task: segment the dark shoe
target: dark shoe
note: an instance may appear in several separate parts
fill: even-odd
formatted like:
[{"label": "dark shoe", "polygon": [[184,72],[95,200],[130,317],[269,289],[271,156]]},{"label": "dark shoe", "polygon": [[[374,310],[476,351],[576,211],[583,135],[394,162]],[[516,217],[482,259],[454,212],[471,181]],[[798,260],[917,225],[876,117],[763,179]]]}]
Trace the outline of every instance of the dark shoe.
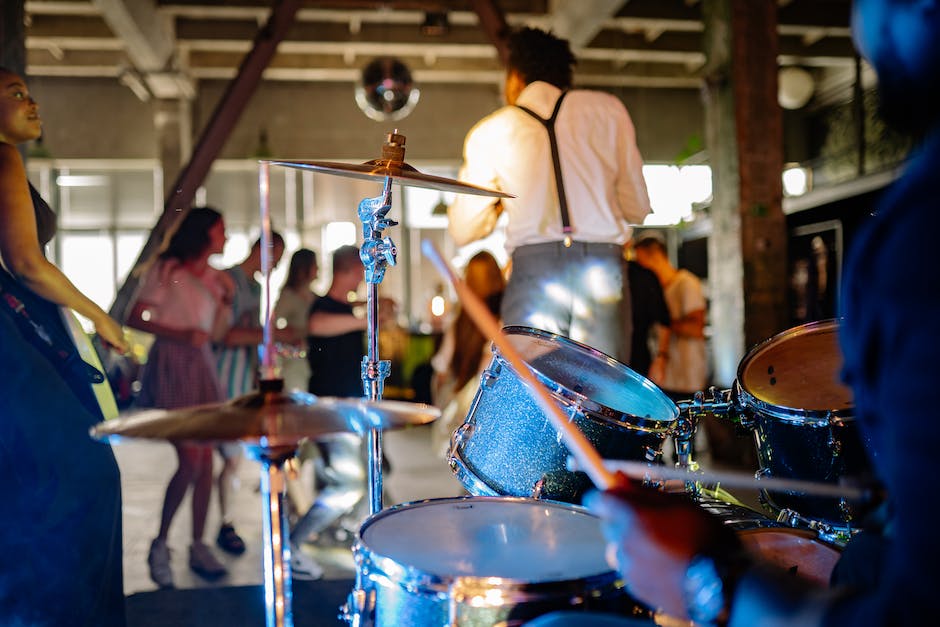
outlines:
[{"label": "dark shoe", "polygon": [[229,553],[235,555],[240,555],[244,553],[246,548],[244,541],[237,533],[232,525],[228,524],[223,524],[220,529],[217,539],[217,544],[220,548]]}]

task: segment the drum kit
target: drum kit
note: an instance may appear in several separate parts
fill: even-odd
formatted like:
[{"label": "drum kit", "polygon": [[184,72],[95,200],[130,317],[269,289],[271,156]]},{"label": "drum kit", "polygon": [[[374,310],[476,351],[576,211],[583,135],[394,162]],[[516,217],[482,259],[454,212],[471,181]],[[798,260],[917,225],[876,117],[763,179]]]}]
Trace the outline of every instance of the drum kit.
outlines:
[{"label": "drum kit", "polygon": [[[607,562],[600,520],[576,503],[590,486],[608,487],[618,463],[639,465],[633,475],[658,486],[657,476],[677,478],[703,508],[734,529],[757,556],[823,585],[855,527],[850,497],[858,495],[840,484],[866,472],[865,449],[854,423],[851,393],[838,383],[837,320],[799,326],[761,343],[744,357],[732,389],[700,391],[691,400],[675,404],[656,385],[605,354],[562,336],[518,325],[500,330],[494,320],[474,319],[493,341],[493,358],[484,371],[467,417],[451,438],[450,467],[470,495],[381,507],[381,432],[433,422],[441,413],[428,405],[381,400],[390,362],[379,360],[377,337],[377,286],[398,250],[382,230],[397,223],[389,219],[392,183],[497,197],[509,195],[422,173],[404,162],[404,136],[389,134],[380,159],[361,164],[308,161],[265,161],[260,166],[262,241],[271,241],[267,189],[268,166],[275,165],[383,182],[383,194],[359,204],[364,240],[361,250],[369,290],[367,355],[362,360],[363,399],[318,397],[300,392],[285,393],[276,371],[267,307],[260,391],[226,402],[171,411],[150,411],[102,422],[91,430],[96,439],[145,438],[175,441],[240,441],[261,467],[266,626],[292,627],[290,553],[285,495],[285,465],[302,442],[338,433],[353,433],[368,438],[371,515],[361,526],[353,550],[357,580],[340,615],[351,625],[516,625],[557,609],[599,609],[649,618],[653,613],[629,597],[628,586]],[[698,420],[709,413],[753,433],[760,465],[755,477],[701,472],[691,458],[690,445]],[[738,503],[716,479],[732,478],[759,489],[770,517]],[[669,436],[675,440],[679,463],[674,470],[663,466],[663,447]],[[469,313],[475,306],[451,271],[450,278]],[[262,260],[267,278],[271,260]]]}]

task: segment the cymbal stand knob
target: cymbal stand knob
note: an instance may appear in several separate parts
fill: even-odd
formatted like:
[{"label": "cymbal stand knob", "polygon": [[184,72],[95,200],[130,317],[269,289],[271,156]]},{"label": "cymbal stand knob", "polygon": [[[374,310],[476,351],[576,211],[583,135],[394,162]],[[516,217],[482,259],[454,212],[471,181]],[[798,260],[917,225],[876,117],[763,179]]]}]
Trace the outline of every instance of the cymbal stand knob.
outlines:
[{"label": "cymbal stand knob", "polygon": [[386,136],[386,142],[382,148],[382,159],[396,165],[401,165],[404,161],[406,139],[404,135],[398,134],[396,130]]}]

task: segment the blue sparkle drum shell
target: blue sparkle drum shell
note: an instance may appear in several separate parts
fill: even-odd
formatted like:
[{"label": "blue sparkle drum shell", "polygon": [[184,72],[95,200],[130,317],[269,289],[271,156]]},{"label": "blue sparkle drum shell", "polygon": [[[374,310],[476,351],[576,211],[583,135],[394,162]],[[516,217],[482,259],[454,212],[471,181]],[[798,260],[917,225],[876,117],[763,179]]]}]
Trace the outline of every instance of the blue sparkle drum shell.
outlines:
[{"label": "blue sparkle drum shell", "polygon": [[[551,421],[532,396],[527,385],[495,345],[492,360],[482,375],[480,385],[465,421],[453,434],[450,455],[450,464],[457,477],[471,494],[482,496],[509,496],[532,497],[576,503],[591,485],[584,473],[567,471],[566,465],[569,452]],[[503,331],[537,379],[546,386],[553,399],[583,433],[603,458],[658,462],[661,458],[663,443],[673,430],[679,413],[677,406],[654,384],[606,354],[564,337],[529,327],[507,326]]]},{"label": "blue sparkle drum shell", "polygon": [[362,526],[353,549],[359,582],[371,599],[373,624],[380,627],[397,627],[403,625],[519,625],[537,616],[556,610],[603,610],[640,614],[643,610],[625,594],[622,582],[605,560],[605,544],[599,519],[582,507],[546,501],[500,497],[455,497],[398,505],[372,515]]},{"label": "blue sparkle drum shell", "polygon": [[[839,321],[834,319],[805,324],[785,331],[755,346],[740,363],[735,384],[735,394],[754,432],[760,475],[836,484],[843,477],[862,477],[871,473],[868,455],[854,417],[854,402],[851,390],[840,382],[841,354],[838,344]],[[807,496],[799,492],[762,491],[765,502],[774,511],[789,510],[803,517],[845,527],[854,521],[850,504],[840,499]]]}]

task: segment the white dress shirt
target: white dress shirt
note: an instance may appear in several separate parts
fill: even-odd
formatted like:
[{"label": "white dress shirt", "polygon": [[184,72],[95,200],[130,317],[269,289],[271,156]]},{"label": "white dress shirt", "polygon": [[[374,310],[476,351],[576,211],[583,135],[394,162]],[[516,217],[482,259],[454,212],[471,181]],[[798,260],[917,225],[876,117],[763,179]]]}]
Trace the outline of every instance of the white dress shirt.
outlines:
[{"label": "white dress shirt", "polygon": [[[635,130],[627,110],[616,96],[593,90],[571,90],[565,97],[555,123],[562,172],[574,241],[624,244],[631,236],[631,224],[640,224],[651,209],[642,170],[642,158],[636,145]],[[471,129],[465,140],[463,165],[459,175],[461,181],[507,192],[517,197],[500,201],[509,218],[506,235],[507,252],[523,245],[564,240],[548,134],[543,124],[515,106],[505,106],[483,119]],[[493,198],[459,194],[449,209],[449,232],[459,246],[488,235],[494,228],[500,213]],[[526,86],[515,103],[526,107],[545,119],[550,117],[561,90],[547,82],[536,81]]]}]

